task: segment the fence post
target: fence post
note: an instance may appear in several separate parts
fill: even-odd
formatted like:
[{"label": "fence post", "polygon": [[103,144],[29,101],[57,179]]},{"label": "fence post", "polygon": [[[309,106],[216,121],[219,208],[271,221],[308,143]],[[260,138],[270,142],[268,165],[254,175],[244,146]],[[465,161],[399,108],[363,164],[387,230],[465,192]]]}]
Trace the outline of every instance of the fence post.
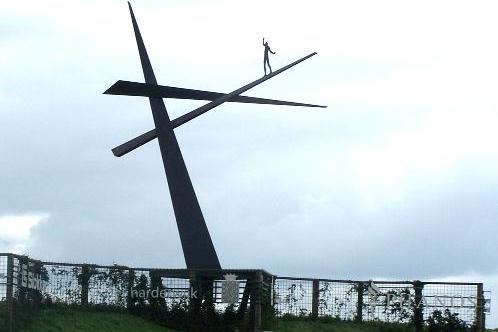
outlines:
[{"label": "fence post", "polygon": [[263,280],[264,282],[262,271],[256,271],[256,281],[254,289],[251,295],[251,305],[254,309],[254,332],[261,332],[262,326],[262,292]]},{"label": "fence post", "polygon": [[421,332],[423,328],[424,319],[423,318],[423,290],[424,286],[423,282],[422,282],[418,280],[413,281],[414,293],[415,291],[414,308],[413,319],[416,331]]},{"label": "fence post", "polygon": [[134,285],[135,277],[135,273],[134,269],[129,269],[128,277],[127,294],[127,303],[126,303],[128,311],[129,310],[131,310],[134,302],[133,303],[132,293]]},{"label": "fence post", "polygon": [[6,288],[7,286],[6,293],[7,308],[8,320],[8,324],[9,332],[13,332],[13,326],[14,314],[13,316],[14,308],[14,257],[10,253],[7,257],[7,273]]},{"label": "fence post", "polygon": [[484,296],[483,285],[484,284],[480,283],[477,286],[477,298],[475,312],[476,315],[475,320],[476,331],[481,332],[485,330],[485,324],[484,303]]},{"label": "fence post", "polygon": [[313,279],[312,284],[312,304],[311,317],[314,319],[318,318],[319,298],[319,280],[317,279]]},{"label": "fence post", "polygon": [[360,281],[357,285],[357,304],[355,320],[357,322],[361,322],[363,317],[364,292],[365,286],[365,284],[364,283]]},{"label": "fence post", "polygon": [[200,275],[198,274],[196,270],[189,270],[190,289],[189,292],[189,303],[192,307],[192,315],[196,320],[200,313],[201,306],[202,300],[202,293],[201,295],[202,288],[199,279],[202,279]]},{"label": "fence post", "polygon": [[88,305],[89,282],[90,276],[90,270],[88,265],[83,265],[82,268],[81,276],[80,280],[81,286],[81,305]]}]

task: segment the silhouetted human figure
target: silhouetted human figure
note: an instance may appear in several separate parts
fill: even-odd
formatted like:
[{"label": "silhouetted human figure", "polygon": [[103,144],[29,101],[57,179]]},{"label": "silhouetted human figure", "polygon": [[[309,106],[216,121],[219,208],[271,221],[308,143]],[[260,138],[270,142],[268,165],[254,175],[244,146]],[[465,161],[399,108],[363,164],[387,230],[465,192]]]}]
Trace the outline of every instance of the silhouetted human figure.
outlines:
[{"label": "silhouetted human figure", "polygon": [[264,67],[265,77],[267,74],[266,69],[266,65],[268,65],[270,72],[271,75],[272,71],[269,60],[268,52],[275,54],[270,48],[267,41],[266,43],[263,37],[263,46],[265,47],[264,54]]}]

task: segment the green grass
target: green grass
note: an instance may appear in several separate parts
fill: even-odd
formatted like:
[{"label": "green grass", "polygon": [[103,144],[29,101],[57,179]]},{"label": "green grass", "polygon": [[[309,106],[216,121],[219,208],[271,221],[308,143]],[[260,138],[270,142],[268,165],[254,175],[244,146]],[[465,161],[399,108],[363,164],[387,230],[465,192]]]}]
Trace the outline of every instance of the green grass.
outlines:
[{"label": "green grass", "polygon": [[27,327],[21,330],[21,332],[138,332],[174,332],[174,331],[145,320],[126,313],[110,312],[82,311],[72,309],[47,309],[39,313]]},{"label": "green grass", "polygon": [[[176,332],[151,322],[124,312],[119,312],[80,310],[72,308],[57,308],[55,309],[46,309],[37,314],[26,328],[20,330],[20,332],[134,332],[138,331],[143,332]],[[362,323],[360,324],[335,320],[318,321],[300,320],[278,320],[275,332],[413,332],[414,330],[402,325],[379,323]]]},{"label": "green grass", "polygon": [[[340,321],[332,319],[326,319],[323,321],[314,321],[298,319],[291,319],[289,320],[280,320],[277,322],[277,326],[274,331],[277,332],[415,332],[415,328],[402,324],[376,322],[369,322],[357,323],[345,321]],[[486,329],[486,332],[498,332],[498,328],[494,329]]]},{"label": "green grass", "polygon": [[[37,314],[29,325],[25,328],[20,330],[20,332],[134,332],[138,331],[143,332],[176,332],[151,322],[124,312],[96,311],[84,310],[80,310],[72,308],[57,308],[55,309],[46,309]],[[401,324],[373,322],[356,323],[331,319],[327,319],[315,321],[299,319],[283,319],[278,321],[274,332],[414,332],[414,328]],[[487,330],[487,332],[498,332],[498,330]]]},{"label": "green grass", "polygon": [[275,331],[282,332],[415,332],[414,328],[401,324],[394,324],[371,322],[358,323],[343,321],[337,321],[333,320],[329,321],[308,321],[296,320],[294,321],[280,320],[277,324]]}]

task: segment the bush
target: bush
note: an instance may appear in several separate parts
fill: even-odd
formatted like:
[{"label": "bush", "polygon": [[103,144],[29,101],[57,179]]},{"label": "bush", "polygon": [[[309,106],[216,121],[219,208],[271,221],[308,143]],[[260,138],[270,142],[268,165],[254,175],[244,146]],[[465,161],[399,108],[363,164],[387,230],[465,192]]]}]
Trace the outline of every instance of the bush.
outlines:
[{"label": "bush", "polygon": [[444,314],[439,310],[434,311],[427,321],[427,332],[467,332],[472,330],[464,321],[459,318],[457,313],[451,313],[447,308],[444,312]]},{"label": "bush", "polygon": [[8,329],[9,319],[7,309],[7,305],[5,301],[0,301],[0,331],[7,331]]}]

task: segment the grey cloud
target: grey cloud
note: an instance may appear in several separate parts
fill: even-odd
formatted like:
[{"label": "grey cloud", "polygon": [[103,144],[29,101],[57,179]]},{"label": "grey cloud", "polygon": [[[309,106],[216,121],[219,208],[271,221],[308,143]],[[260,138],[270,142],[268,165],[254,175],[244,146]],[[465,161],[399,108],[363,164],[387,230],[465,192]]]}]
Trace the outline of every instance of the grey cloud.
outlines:
[{"label": "grey cloud", "polygon": [[[228,104],[178,129],[177,134],[195,187],[223,266],[244,268],[261,267],[278,274],[343,278],[370,278],[376,276],[405,279],[440,278],[474,271],[486,275],[497,274],[497,268],[489,263],[496,260],[498,245],[494,238],[498,229],[495,220],[498,213],[496,159],[489,155],[471,156],[456,162],[447,180],[434,182],[431,176],[418,175],[402,186],[402,199],[394,200],[384,196],[382,186],[364,184],[376,204],[374,208],[364,206],[361,179],[344,165],[349,151],[359,145],[367,151],[390,131],[415,128],[424,110],[408,105],[370,106],[364,102],[338,105],[330,103],[333,93],[329,82],[348,76],[344,71],[339,78],[320,77],[316,82],[304,67],[291,77],[292,81],[275,81],[254,91],[255,96],[310,101],[310,95],[329,105],[329,109],[317,111]],[[99,41],[86,40],[80,45],[62,30],[55,35],[44,37],[33,46],[28,39],[21,48],[33,52],[21,54],[2,68],[0,110],[0,215],[35,211],[50,213],[50,218],[33,229],[29,253],[39,259],[124,264],[138,266],[184,267],[184,262],[156,141],[122,158],[114,158],[109,149],[153,126],[147,101],[140,98],[105,96],[100,94],[117,79],[142,80],[138,59],[131,36],[126,55],[118,56]],[[158,53],[151,60],[162,76],[161,83],[199,81],[195,87],[226,90],[243,82],[235,76],[217,83],[215,69],[192,66],[190,73],[178,72]],[[186,102],[167,101],[168,111],[177,115],[198,104]],[[243,63],[239,77],[254,77],[253,68]],[[396,68],[380,66],[378,75]],[[365,68],[364,60],[358,60],[357,68]]]}]

